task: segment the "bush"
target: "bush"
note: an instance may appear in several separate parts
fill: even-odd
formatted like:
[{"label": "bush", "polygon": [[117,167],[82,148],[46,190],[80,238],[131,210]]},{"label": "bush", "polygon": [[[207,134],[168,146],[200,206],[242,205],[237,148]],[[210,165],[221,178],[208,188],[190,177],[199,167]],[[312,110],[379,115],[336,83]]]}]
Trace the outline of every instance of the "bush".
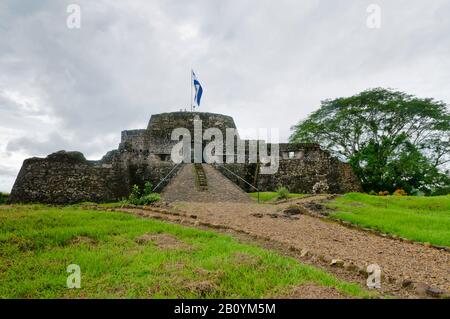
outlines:
[{"label": "bush", "polygon": [[149,205],[160,200],[160,195],[156,193],[152,193],[153,186],[151,182],[150,183],[149,181],[145,183],[144,188],[144,192],[142,193],[138,185],[133,185],[132,190],[127,202],[134,205]]},{"label": "bush", "polygon": [[367,194],[370,195],[378,195],[378,193],[373,190],[372,190]]},{"label": "bush", "polygon": [[140,201],[140,205],[149,205],[160,200],[160,195],[156,193],[151,193],[153,194],[146,195],[142,197],[141,197]]},{"label": "bush", "polygon": [[129,200],[131,203],[135,202],[140,199],[141,195],[141,193],[138,185],[133,185],[129,198]]},{"label": "bush", "polygon": [[398,196],[407,196],[408,194],[402,189],[397,189],[393,194],[393,195]]},{"label": "bush", "polygon": [[289,197],[290,192],[289,191],[286,187],[281,187],[277,189],[277,198],[280,199],[288,199]]},{"label": "bush", "polygon": [[450,186],[447,186],[438,188],[432,190],[430,194],[432,196],[437,196],[450,195]]},{"label": "bush", "polygon": [[153,192],[153,184],[149,181],[147,181],[144,186],[144,194],[143,194],[144,196],[151,195]]},{"label": "bush", "polygon": [[8,196],[10,195],[3,193],[0,192],[0,204],[6,204],[8,199]]},{"label": "bush", "polygon": [[381,191],[377,194],[380,196],[388,196],[390,193],[387,191]]}]

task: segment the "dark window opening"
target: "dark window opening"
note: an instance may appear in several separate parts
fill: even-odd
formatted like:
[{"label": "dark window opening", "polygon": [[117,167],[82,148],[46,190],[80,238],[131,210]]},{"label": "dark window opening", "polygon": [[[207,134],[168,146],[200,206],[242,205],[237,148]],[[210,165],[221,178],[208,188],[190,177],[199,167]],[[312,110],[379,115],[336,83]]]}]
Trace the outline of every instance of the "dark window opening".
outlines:
[{"label": "dark window opening", "polygon": [[165,161],[169,161],[170,159],[170,154],[156,154],[154,155],[160,159],[158,160]]}]

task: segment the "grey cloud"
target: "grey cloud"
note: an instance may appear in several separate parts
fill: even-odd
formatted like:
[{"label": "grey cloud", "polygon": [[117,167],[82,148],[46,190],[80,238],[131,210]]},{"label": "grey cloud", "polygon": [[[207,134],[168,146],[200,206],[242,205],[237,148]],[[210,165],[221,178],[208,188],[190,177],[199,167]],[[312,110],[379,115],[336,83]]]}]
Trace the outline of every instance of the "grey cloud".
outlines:
[{"label": "grey cloud", "polygon": [[6,146],[6,150],[10,152],[17,152],[21,151],[30,154],[35,154],[35,156],[43,156],[52,152],[59,149],[63,149],[68,145],[68,141],[63,139],[62,137],[54,133],[49,138],[42,141],[38,141],[30,137],[26,137],[26,136],[10,140]]},{"label": "grey cloud", "polygon": [[5,166],[0,165],[0,176],[2,176],[15,177],[16,173],[16,170],[13,169],[8,167],[3,167]]},{"label": "grey cloud", "polygon": [[0,165],[0,192],[7,193],[9,193],[11,189],[18,171],[18,170]]},{"label": "grey cloud", "polygon": [[56,132],[52,132],[43,139],[38,140],[36,138],[25,136],[19,138],[11,139],[6,146],[6,151],[13,153],[16,152],[21,152],[39,157],[44,157],[47,155],[56,151],[62,150],[73,151],[83,149],[89,157],[95,156],[90,159],[99,159],[103,155],[100,151],[105,143],[111,143],[111,139],[109,137],[101,138],[97,137],[92,139],[80,142],[79,138],[74,139],[62,136]]}]

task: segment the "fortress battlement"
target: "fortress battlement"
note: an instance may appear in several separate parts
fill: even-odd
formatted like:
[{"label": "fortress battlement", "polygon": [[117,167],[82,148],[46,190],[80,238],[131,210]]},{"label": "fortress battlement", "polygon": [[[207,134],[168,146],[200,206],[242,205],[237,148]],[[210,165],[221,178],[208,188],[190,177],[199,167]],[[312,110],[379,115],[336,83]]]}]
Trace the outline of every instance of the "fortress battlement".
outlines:
[{"label": "fortress battlement", "polygon": [[[220,114],[197,112],[171,112],[152,115],[146,129],[126,130],[122,132],[118,149],[110,151],[99,161],[87,161],[82,153],[60,151],[42,159],[34,158],[25,160],[14,185],[10,197],[11,203],[21,203],[38,202],[63,204],[87,201],[100,202],[115,201],[127,198],[134,183],[141,186],[149,179],[155,186],[162,181],[160,191],[169,183],[171,178],[166,178],[170,171],[174,177],[181,166],[171,161],[171,150],[178,141],[172,141],[171,136],[173,130],[177,128],[186,128],[194,137],[194,119],[200,119],[202,124],[202,133],[209,128],[219,129],[225,138],[227,128],[237,129],[232,117]],[[274,174],[262,176],[260,164],[247,161],[243,163],[225,162],[217,167],[221,173],[245,191],[250,191],[249,187],[242,179],[246,180],[262,191],[272,191],[281,186],[287,187],[291,192],[306,193],[320,192],[327,193],[341,193],[361,190],[360,184],[349,165],[341,162],[315,144],[281,143],[279,147],[279,170]],[[250,142],[244,141],[247,151]]]}]

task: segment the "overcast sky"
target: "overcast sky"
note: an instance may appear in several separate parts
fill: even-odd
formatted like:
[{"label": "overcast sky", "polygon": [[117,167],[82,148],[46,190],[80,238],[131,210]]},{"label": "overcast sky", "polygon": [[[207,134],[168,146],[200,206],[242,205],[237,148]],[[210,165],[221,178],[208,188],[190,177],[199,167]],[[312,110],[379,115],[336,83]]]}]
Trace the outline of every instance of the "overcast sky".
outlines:
[{"label": "overcast sky", "polygon": [[[432,97],[450,103],[450,0],[336,1],[332,0],[254,1],[220,1],[78,0],[81,10],[81,29],[67,28],[67,7],[73,1],[49,0],[0,0],[0,191],[9,192],[24,159],[33,156],[43,156],[61,149],[82,151],[88,159],[98,159],[109,150],[117,148],[121,130],[146,127],[150,114],[188,109],[190,102],[190,68],[194,69],[205,89],[200,111],[221,113],[233,116],[239,128],[279,128],[281,140],[286,141],[292,125],[319,107],[321,100],[354,94],[366,89],[380,86],[394,88],[423,97]],[[381,28],[367,28],[368,9],[369,4],[377,4],[381,9]]]}]

